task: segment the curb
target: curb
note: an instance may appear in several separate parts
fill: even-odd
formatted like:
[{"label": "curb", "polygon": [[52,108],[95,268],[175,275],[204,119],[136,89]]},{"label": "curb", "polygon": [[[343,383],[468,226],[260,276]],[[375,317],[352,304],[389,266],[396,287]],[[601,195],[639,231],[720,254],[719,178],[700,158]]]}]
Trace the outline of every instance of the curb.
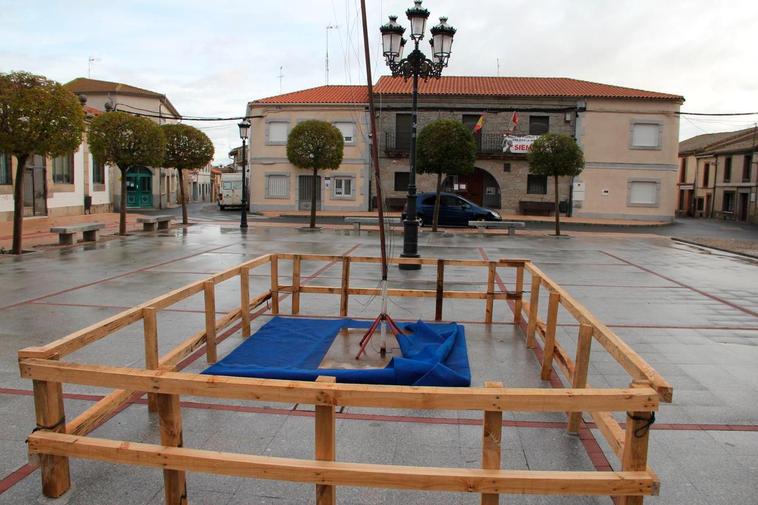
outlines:
[{"label": "curb", "polygon": [[697,246],[702,248],[711,249],[732,254],[744,257],[755,260],[758,260],[758,255],[754,255],[749,253],[739,252],[715,246],[710,245],[706,245],[698,242],[680,238],[676,237],[671,237],[671,240],[680,243]]}]

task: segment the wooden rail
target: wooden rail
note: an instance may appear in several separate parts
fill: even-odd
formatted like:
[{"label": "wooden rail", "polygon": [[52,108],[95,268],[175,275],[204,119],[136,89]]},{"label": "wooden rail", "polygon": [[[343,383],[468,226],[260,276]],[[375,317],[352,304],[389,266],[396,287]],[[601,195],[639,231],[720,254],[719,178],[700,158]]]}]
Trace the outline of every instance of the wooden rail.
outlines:
[{"label": "wooden rail", "polygon": [[[543,343],[541,377],[548,380],[556,369],[568,379],[570,388],[513,388],[489,381],[484,387],[454,388],[337,384],[330,376],[309,382],[200,375],[177,371],[182,359],[204,348],[208,362],[217,361],[216,344],[220,334],[237,322],[245,338],[250,332],[252,310],[270,301],[272,314],[281,313],[283,297],[291,295],[290,313],[300,314],[303,296],[339,295],[339,316],[349,316],[349,296],[377,296],[380,289],[350,285],[351,263],[378,264],[381,258],[287,253],[261,256],[153,299],[43,346],[18,351],[21,377],[33,379],[38,428],[29,438],[29,452],[40,457],[44,495],[58,498],[70,488],[69,457],[163,468],[166,505],[181,505],[187,503],[186,471],[313,483],[318,505],[335,504],[338,485],[480,493],[483,505],[498,503],[499,494],[605,495],[618,497],[623,504],[642,504],[642,496],[658,494],[659,480],[647,463],[649,420],[661,401],[671,401],[672,387],[633,350],[531,262],[523,259],[476,260],[415,258],[393,258],[390,262],[435,266],[434,289],[388,289],[390,297],[434,298],[434,320],[442,321],[445,299],[483,300],[483,323],[495,322],[497,308],[512,303],[514,324],[524,324],[528,348]],[[481,469],[415,467],[336,462],[335,407],[482,411],[483,418]],[[183,447],[180,398],[190,396],[314,405],[315,444],[313,461],[206,451]],[[557,472],[501,470],[502,412],[566,412],[568,432],[576,433],[582,425],[582,413],[588,412],[622,464],[620,472]],[[143,320],[145,368],[131,368],[67,362],[64,357],[139,321]],[[86,435],[125,404],[147,392],[150,411],[158,413],[161,445],[92,438]],[[161,310],[202,292],[205,317],[203,327],[165,354],[158,356],[158,320]],[[630,388],[592,388],[587,379],[593,338],[631,375]],[[62,395],[62,383],[112,388],[112,392],[66,424]],[[486,277],[483,291],[445,289],[445,278],[453,268],[479,268]],[[311,285],[303,270],[307,261],[341,265],[340,286]],[[561,306],[580,324],[576,353],[572,358],[556,334]],[[216,317],[216,285],[237,278],[241,306]],[[251,270],[269,266],[269,281],[262,292],[251,293]],[[513,290],[498,290],[498,269],[512,269],[515,275]],[[281,261],[291,262],[291,283],[280,277]],[[615,420],[611,412],[627,412],[626,430]],[[540,287],[548,297],[540,320]],[[531,291],[528,302],[523,299],[527,272]]]}]

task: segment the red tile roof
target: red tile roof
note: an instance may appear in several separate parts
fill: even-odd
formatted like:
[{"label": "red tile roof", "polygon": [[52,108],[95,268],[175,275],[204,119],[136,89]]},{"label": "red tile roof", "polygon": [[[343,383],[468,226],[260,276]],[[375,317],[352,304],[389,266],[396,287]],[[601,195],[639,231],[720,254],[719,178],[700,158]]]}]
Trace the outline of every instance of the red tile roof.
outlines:
[{"label": "red tile roof", "polygon": [[[444,76],[440,79],[431,79],[419,82],[420,94],[449,95],[531,97],[561,97],[669,100],[684,101],[682,96],[610,85],[567,78],[498,77]],[[411,94],[411,80],[405,81],[400,77],[381,76],[373,90],[378,94]]]},{"label": "red tile roof", "polygon": [[368,97],[367,86],[355,85],[326,85],[260,99],[254,101],[253,103],[274,104],[363,104],[368,103]]}]

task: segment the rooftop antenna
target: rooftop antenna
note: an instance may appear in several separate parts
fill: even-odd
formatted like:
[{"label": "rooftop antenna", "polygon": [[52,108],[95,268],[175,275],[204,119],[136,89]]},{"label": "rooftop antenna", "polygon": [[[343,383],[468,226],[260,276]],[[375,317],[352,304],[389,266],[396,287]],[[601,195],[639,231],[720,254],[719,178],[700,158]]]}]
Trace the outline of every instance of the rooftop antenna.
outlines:
[{"label": "rooftop antenna", "polygon": [[499,58],[497,58],[497,77],[500,77],[500,67]]},{"label": "rooftop antenna", "polygon": [[325,75],[326,85],[330,84],[329,83],[329,51],[328,53],[329,45],[329,30],[336,29],[338,28],[338,25],[334,25],[328,24],[325,29],[326,31],[326,46],[325,69]]},{"label": "rooftop antenna", "polygon": [[101,60],[92,56],[89,56],[88,61],[88,78],[91,78],[91,74],[93,63]]},{"label": "rooftop antenna", "polygon": [[283,66],[280,66],[278,78],[279,80],[279,89],[280,95],[282,92],[282,81],[284,76],[283,73]]}]

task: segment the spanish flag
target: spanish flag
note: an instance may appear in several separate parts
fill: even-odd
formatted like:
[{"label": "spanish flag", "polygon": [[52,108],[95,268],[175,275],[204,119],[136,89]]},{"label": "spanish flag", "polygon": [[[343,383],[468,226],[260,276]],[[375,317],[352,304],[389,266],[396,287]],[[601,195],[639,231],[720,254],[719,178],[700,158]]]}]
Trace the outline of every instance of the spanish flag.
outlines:
[{"label": "spanish flag", "polygon": [[484,117],[482,114],[479,119],[473,128],[473,133],[475,134],[481,131],[482,128],[484,123]]}]

